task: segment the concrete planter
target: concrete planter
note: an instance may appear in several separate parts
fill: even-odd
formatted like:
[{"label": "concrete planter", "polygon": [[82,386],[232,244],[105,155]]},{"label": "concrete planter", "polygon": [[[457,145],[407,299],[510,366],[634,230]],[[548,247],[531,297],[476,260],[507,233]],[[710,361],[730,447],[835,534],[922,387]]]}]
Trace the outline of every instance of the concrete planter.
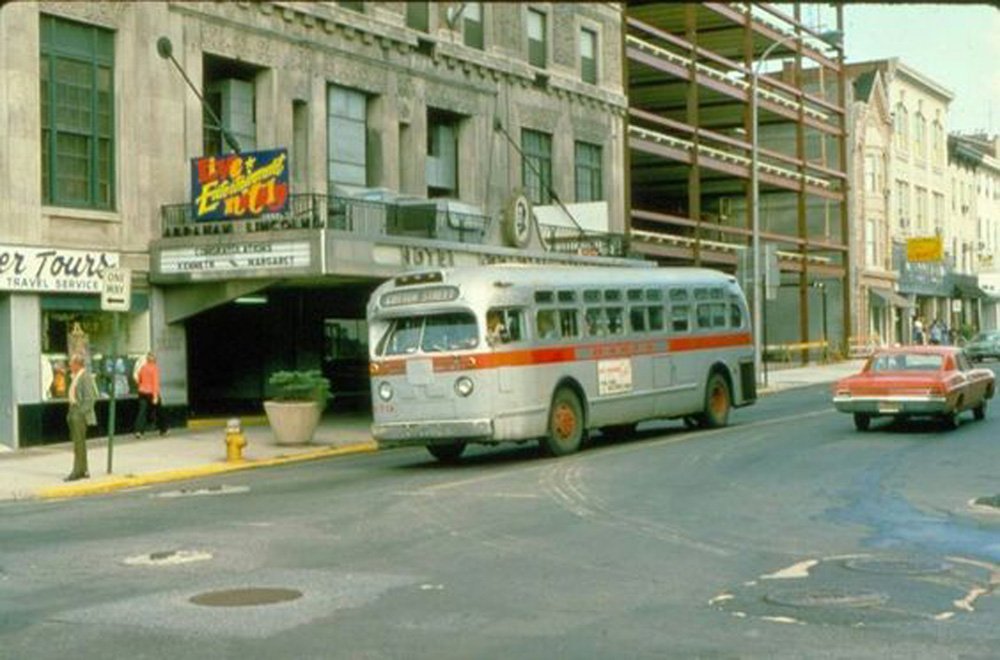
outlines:
[{"label": "concrete planter", "polygon": [[312,442],[314,433],[319,423],[324,406],[318,402],[265,401],[264,406],[268,420],[276,439],[277,445],[295,445],[308,444]]}]

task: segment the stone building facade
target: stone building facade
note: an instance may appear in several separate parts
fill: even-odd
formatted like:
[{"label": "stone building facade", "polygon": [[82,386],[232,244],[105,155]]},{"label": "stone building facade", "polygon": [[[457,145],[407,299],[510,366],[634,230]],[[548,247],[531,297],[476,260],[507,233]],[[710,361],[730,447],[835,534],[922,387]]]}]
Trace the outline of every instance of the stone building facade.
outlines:
[{"label": "stone building facade", "polygon": [[[624,114],[620,10],[613,4],[325,2],[37,2],[0,6],[0,416],[0,443],[13,446],[63,439],[65,357],[77,344],[88,347],[107,392],[125,375],[123,413],[127,419],[130,362],[148,349],[158,352],[164,377],[164,399],[176,419],[260,400],[267,371],[283,367],[348,370],[332,353],[331,342],[347,333],[364,345],[364,302],[378,281],[410,266],[517,259],[588,261],[604,253],[574,244],[582,230],[621,231],[624,226]],[[193,160],[235,144],[245,153],[286,149],[291,210],[262,222],[197,223],[190,216]],[[110,266],[132,271],[132,309],[122,316],[119,357],[112,359],[109,316],[99,309],[100,273]],[[528,245],[505,246],[498,228],[505,211],[521,190],[535,204],[536,218],[548,220]],[[397,236],[402,201],[434,209],[427,235]],[[286,250],[292,269],[272,267],[268,260],[240,261],[233,255]],[[186,76],[222,123],[220,128],[182,77]],[[255,307],[234,304],[250,292],[267,302]],[[352,370],[363,357],[355,345]]]}]

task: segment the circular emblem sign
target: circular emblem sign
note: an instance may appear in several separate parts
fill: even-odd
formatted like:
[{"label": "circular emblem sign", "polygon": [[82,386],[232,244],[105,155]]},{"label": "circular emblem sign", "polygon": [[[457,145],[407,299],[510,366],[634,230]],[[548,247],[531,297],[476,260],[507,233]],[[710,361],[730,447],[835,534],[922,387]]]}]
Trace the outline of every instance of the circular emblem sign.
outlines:
[{"label": "circular emblem sign", "polygon": [[524,195],[518,195],[512,199],[505,212],[503,225],[505,241],[511,246],[524,249],[530,241],[532,222],[533,218],[530,203]]}]

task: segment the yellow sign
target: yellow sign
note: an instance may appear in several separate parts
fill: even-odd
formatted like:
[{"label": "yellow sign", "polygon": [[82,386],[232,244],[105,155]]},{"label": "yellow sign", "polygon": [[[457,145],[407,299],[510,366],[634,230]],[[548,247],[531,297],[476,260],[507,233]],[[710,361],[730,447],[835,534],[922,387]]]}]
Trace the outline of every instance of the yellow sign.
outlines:
[{"label": "yellow sign", "polygon": [[911,238],[907,240],[907,260],[910,262],[941,262],[943,255],[943,249],[942,240],[940,236],[929,237]]}]

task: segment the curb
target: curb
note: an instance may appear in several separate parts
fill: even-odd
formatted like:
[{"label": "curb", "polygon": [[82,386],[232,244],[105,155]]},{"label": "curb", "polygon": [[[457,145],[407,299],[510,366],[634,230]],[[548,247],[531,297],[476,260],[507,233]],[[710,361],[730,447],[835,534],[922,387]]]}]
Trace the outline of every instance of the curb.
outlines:
[{"label": "curb", "polygon": [[186,480],[258,468],[277,466],[331,457],[374,452],[379,450],[376,442],[370,441],[334,448],[324,448],[291,455],[281,455],[271,458],[255,460],[246,460],[236,463],[218,463],[136,475],[113,476],[108,479],[92,483],[63,485],[43,488],[34,491],[34,497],[40,499],[63,499],[108,493],[120,490],[156,484]]}]

